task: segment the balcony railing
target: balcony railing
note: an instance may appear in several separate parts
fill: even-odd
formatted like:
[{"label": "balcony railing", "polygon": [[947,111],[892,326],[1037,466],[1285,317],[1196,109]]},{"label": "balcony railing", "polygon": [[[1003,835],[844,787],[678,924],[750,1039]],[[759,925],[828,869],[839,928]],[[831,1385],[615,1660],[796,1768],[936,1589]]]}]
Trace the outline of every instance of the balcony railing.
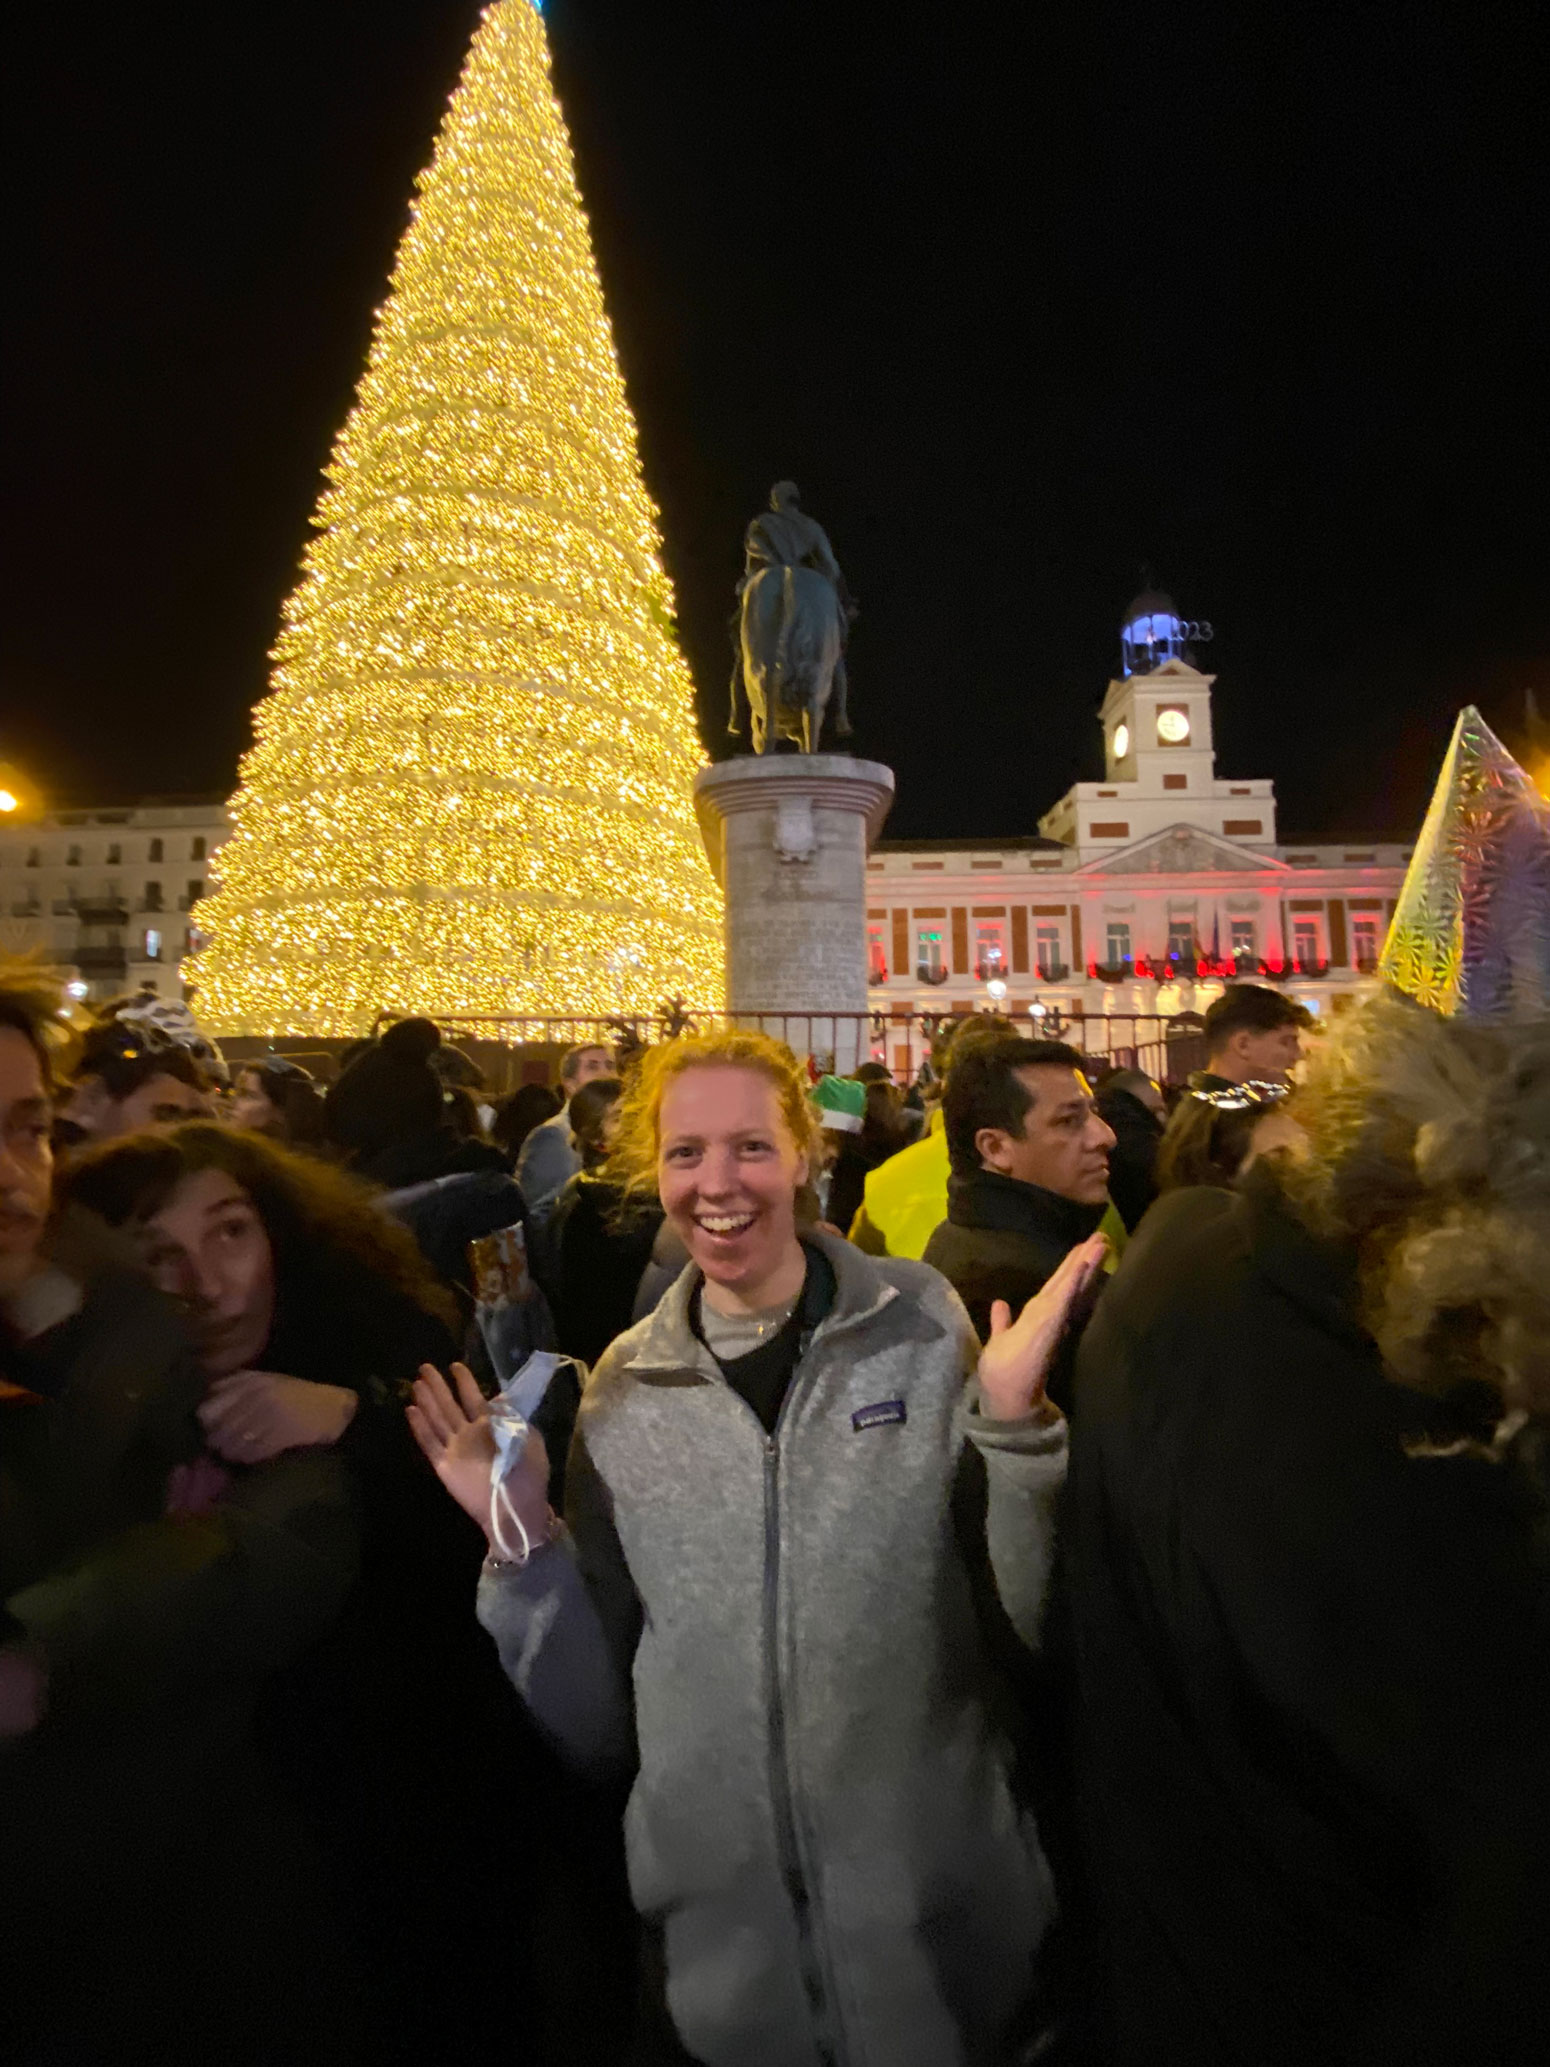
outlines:
[{"label": "balcony railing", "polygon": [[1060,983],[1067,980],[1071,972],[1068,965],[1057,960],[1052,962],[1040,962],[1035,965],[1035,973],[1039,981],[1051,984]]},{"label": "balcony railing", "polygon": [[949,981],[949,972],[946,967],[933,968],[929,965],[922,963],[917,966],[916,977],[918,981],[932,985],[941,985]]},{"label": "balcony railing", "polygon": [[72,959],[82,975],[123,978],[127,975],[127,956],[123,946],[76,946]]},{"label": "balcony railing", "polygon": [[127,907],[121,899],[105,898],[79,898],[74,903],[73,908],[82,925],[96,927],[121,927],[128,923],[129,913]]}]

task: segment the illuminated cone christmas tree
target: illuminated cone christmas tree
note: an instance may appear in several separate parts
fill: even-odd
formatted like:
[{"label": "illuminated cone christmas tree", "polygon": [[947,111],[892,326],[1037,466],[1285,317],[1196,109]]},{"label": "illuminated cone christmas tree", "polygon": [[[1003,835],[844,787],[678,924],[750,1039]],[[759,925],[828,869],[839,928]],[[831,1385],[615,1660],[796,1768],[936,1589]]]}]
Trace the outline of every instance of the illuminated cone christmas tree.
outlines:
[{"label": "illuminated cone christmas tree", "polygon": [[697,833],[690,786],[701,761],[688,674],[672,630],[672,602],[560,113],[551,90],[543,25],[531,0],[501,0],[486,11],[419,192],[355,404],[336,445],[299,586],[287,602],[271,692],[258,707],[213,895],[200,908],[208,943],[189,968],[202,1020],[217,1032],[336,1036],[362,1031],[380,1009],[448,1015],[644,1012],[679,992],[699,1006],[720,1003],[721,902]]}]

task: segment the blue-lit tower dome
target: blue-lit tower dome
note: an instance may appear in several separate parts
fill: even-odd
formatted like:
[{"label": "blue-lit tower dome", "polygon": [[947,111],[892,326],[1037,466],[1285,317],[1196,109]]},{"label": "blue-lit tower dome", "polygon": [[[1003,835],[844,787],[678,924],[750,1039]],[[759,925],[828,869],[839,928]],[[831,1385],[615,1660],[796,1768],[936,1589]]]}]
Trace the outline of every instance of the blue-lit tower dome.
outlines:
[{"label": "blue-lit tower dome", "polygon": [[1199,637],[1199,628],[1179,618],[1170,595],[1149,588],[1136,597],[1125,613],[1121,629],[1122,674],[1126,677],[1150,673],[1171,659],[1188,660],[1191,635]]}]

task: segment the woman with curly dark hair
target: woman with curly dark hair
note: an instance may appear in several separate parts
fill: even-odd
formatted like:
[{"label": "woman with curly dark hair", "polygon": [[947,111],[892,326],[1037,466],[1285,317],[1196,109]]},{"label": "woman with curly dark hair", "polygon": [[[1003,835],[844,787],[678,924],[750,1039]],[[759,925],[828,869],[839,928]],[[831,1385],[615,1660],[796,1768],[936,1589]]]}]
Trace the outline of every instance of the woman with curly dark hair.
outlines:
[{"label": "woman with curly dark hair", "polygon": [[261,1135],[195,1121],[162,1134],[132,1136],[86,1154],[62,1177],[60,1203],[81,1206],[133,1236],[154,1282],[182,1306],[210,1387],[200,1414],[213,1450],[231,1464],[249,1464],[298,1444],[338,1439],[350,1425],[362,1395],[379,1404],[424,1361],[423,1343],[445,1343],[456,1313],[408,1235],[374,1206],[363,1186],[335,1169],[295,1154]]},{"label": "woman with curly dark hair", "polygon": [[508,1695],[489,1647],[469,1630],[465,1575],[481,1534],[439,1496],[410,1439],[402,1411],[403,1386],[423,1360],[451,1353],[453,1306],[408,1235],[354,1178],[258,1135],[196,1122],[162,1134],[127,1137],[88,1154],[64,1175],[62,1198],[128,1234],[154,1283],[181,1308],[208,1388],[196,1413],[212,1453],[235,1474],[289,1449],[330,1445],[349,1468],[362,1514],[361,1577],[340,1621],[271,1690],[265,1707],[269,1750],[363,1918],[355,1948],[383,2058],[400,2044],[445,2058],[457,2017],[434,1977],[456,1971],[456,1948],[436,1935],[473,1885],[481,1906],[509,1901],[491,1846],[501,1818],[454,1780],[437,1785],[447,1741],[509,1749]]}]

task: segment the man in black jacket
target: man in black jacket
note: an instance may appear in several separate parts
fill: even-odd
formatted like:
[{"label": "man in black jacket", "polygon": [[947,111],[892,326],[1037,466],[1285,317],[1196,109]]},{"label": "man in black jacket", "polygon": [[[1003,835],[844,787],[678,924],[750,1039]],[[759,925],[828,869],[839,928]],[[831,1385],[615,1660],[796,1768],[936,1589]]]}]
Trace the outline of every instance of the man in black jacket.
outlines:
[{"label": "man in black jacket", "polygon": [[1289,1083],[1302,1054],[1302,1036],[1314,1022],[1302,1003],[1262,984],[1242,983],[1230,985],[1214,1000],[1204,1016],[1207,1067],[1191,1076],[1191,1088],[1204,1091],[1228,1089],[1248,1082]]},{"label": "man in black jacket", "polygon": [[[992,1304],[1005,1300],[1014,1316],[1047,1281],[1067,1253],[1096,1230],[1108,1207],[1109,1153],[1116,1137],[1098,1113],[1075,1051],[1062,1043],[1015,1038],[971,1045],[949,1071],[942,1105],[951,1166],[947,1219],[934,1230],[923,1257],[953,1283],[983,1341],[988,1338]],[[1060,1401],[1061,1375],[1057,1370],[1050,1395]]]}]

